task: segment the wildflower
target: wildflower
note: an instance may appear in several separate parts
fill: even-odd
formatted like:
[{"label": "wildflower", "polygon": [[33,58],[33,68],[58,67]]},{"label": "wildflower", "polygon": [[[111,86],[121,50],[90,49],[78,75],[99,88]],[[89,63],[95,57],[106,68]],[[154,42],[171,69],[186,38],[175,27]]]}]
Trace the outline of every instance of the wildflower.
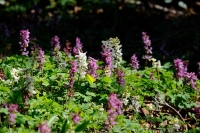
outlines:
[{"label": "wildflower", "polygon": [[29,51],[27,51],[27,47],[29,46],[29,36],[30,32],[27,30],[29,29],[25,30],[21,30],[20,33],[20,40],[19,45],[20,43],[21,51],[22,53],[20,54],[28,56]]},{"label": "wildflower", "polygon": [[63,49],[63,50],[66,54],[68,57],[71,53],[72,49],[70,46],[71,44],[71,41],[70,43],[67,39],[65,45],[65,47]]},{"label": "wildflower", "polygon": [[117,122],[115,122],[115,120],[117,116],[117,115],[122,114],[122,110],[121,109],[123,105],[123,103],[117,98],[116,94],[111,94],[109,95],[108,104],[108,108],[107,113],[108,111],[108,116],[109,116],[105,123],[105,128],[108,130],[110,130],[110,126],[111,128],[112,126],[117,124]]},{"label": "wildflower", "polygon": [[176,77],[180,79],[180,78],[184,78],[186,71],[184,70],[186,70],[183,63],[181,59],[177,59],[175,60],[174,61],[174,66],[176,70]]},{"label": "wildflower", "polygon": [[75,124],[79,124],[79,122],[81,119],[78,115],[78,114],[71,113],[73,114],[71,114],[72,118],[72,119]]},{"label": "wildflower", "polygon": [[38,55],[37,62],[39,63],[39,67],[37,68],[42,69],[42,67],[43,65],[46,60],[45,59],[44,52],[40,46],[38,49]]},{"label": "wildflower", "polygon": [[112,60],[113,60],[111,54],[112,56],[112,54],[108,48],[106,51],[104,47],[102,47],[102,48],[104,52],[101,52],[103,60],[105,64],[105,69],[109,71],[110,72],[106,74],[109,74],[106,76],[110,77],[112,73],[112,67],[113,69]]},{"label": "wildflower", "polygon": [[151,59],[152,63],[152,68],[157,68],[158,69],[162,67],[159,59],[156,63],[156,59],[154,58]]},{"label": "wildflower", "polygon": [[52,47],[55,48],[55,47],[59,47],[60,49],[60,40],[58,36],[56,34],[51,40],[50,42]]},{"label": "wildflower", "polygon": [[10,104],[8,110],[9,114],[10,112],[9,117],[9,121],[11,125],[14,125],[15,119],[16,117],[15,112],[19,112],[16,110],[18,109],[18,105],[16,104]]},{"label": "wildflower", "polygon": [[140,69],[139,68],[139,61],[137,59],[136,55],[134,53],[131,58],[131,65],[134,70]]},{"label": "wildflower", "polygon": [[179,123],[178,124],[179,121],[176,117],[173,122],[173,124],[169,131],[169,133],[174,133],[175,131],[179,131],[180,127],[181,127]]},{"label": "wildflower", "polygon": [[9,121],[11,125],[14,125],[15,120],[16,116],[14,113],[10,113],[9,116]]},{"label": "wildflower", "polygon": [[89,57],[90,61],[89,59],[88,65],[88,69],[89,67],[88,73],[95,78],[97,77],[96,71],[98,67],[97,65],[97,61],[99,61],[94,59],[95,58]]},{"label": "wildflower", "polygon": [[77,37],[76,40],[76,44],[73,48],[73,54],[76,55],[79,53],[80,50],[82,53],[82,46],[83,48],[81,41],[79,40],[81,39]]},{"label": "wildflower", "polygon": [[142,32],[143,37],[142,35],[143,43],[146,45],[144,46],[145,52],[147,54],[143,55],[143,57],[142,58],[150,61],[152,57],[151,54],[152,56],[152,49],[151,44],[151,40],[149,40],[149,36],[147,36],[146,32]]},{"label": "wildflower", "polygon": [[200,76],[200,62],[197,63],[198,67],[198,76]]},{"label": "wildflower", "polygon": [[185,79],[188,85],[190,85],[193,89],[197,90],[197,86],[196,82],[198,79],[194,72],[189,72],[191,73],[186,73],[185,75]]},{"label": "wildflower", "polygon": [[80,75],[81,78],[85,78],[87,67],[88,69],[87,65],[87,61],[86,63],[87,58],[86,53],[83,53],[79,51],[78,53],[79,54],[74,57],[78,58],[78,60],[79,66],[78,64],[79,68],[78,66],[78,71]]},{"label": "wildflower", "polygon": [[157,93],[154,99],[155,101],[156,107],[159,109],[163,107],[160,103],[162,103],[162,105],[165,101],[165,95],[164,95],[161,93]]},{"label": "wildflower", "polygon": [[14,68],[12,68],[10,72],[12,77],[13,77],[14,81],[17,82],[18,82],[20,78],[19,73],[20,71]]},{"label": "wildflower", "polygon": [[131,102],[132,102],[130,106],[129,104],[129,108],[134,110],[134,111],[138,113],[139,111],[140,113],[139,107],[140,109],[141,105],[138,100],[140,98],[137,96],[135,96],[133,97]]},{"label": "wildflower", "polygon": [[17,104],[10,104],[9,107],[8,111],[11,112],[17,112],[18,106]]},{"label": "wildflower", "polygon": [[42,122],[42,123],[38,125],[38,129],[40,132],[41,133],[51,133],[51,130],[46,123],[47,122]]},{"label": "wildflower", "polygon": [[70,73],[70,85],[69,85],[71,89],[73,87],[74,81],[74,74],[78,71],[77,67],[78,65],[76,61],[71,61],[70,63],[72,66],[69,73]]},{"label": "wildflower", "polygon": [[194,109],[195,113],[195,117],[198,118],[200,117],[200,107],[198,107]]},{"label": "wildflower", "polygon": [[4,74],[2,70],[0,70],[0,80],[5,80],[6,79],[6,75]]},{"label": "wildflower", "polygon": [[122,61],[122,48],[121,50],[122,45],[120,45],[120,41],[117,37],[115,38],[110,38],[110,39],[106,41],[102,41],[103,45],[102,48],[103,46],[103,52],[107,52],[108,49],[111,53],[110,55],[113,61],[112,63],[114,68],[115,68],[119,67]]},{"label": "wildflower", "polygon": [[42,67],[44,63],[46,60],[45,59],[44,52],[41,47],[40,48],[38,44],[36,44],[30,49],[32,50],[31,53],[33,62],[33,64],[36,59],[39,64],[38,69],[42,69]]},{"label": "wildflower", "polygon": [[125,82],[124,77],[124,75],[122,71],[118,69],[116,69],[117,73],[117,82],[123,86],[124,86]]}]

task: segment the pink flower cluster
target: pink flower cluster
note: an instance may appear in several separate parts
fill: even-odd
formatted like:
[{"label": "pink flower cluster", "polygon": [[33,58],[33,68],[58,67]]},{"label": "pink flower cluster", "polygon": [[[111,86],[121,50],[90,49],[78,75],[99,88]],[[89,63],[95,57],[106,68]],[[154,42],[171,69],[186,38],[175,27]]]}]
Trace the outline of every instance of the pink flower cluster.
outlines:
[{"label": "pink flower cluster", "polygon": [[52,47],[53,47],[52,52],[53,55],[56,55],[58,51],[59,51],[61,46],[60,45],[60,41],[59,37],[55,35],[51,40],[50,42]]},{"label": "pink flower cluster", "polygon": [[198,76],[200,76],[200,62],[197,63],[198,67]]},{"label": "pink flower cluster", "polygon": [[118,69],[116,69],[117,75],[117,82],[123,86],[124,86],[125,82],[124,77],[124,75],[122,71]]},{"label": "pink flower cluster", "polygon": [[138,62],[136,54],[133,54],[131,58],[131,67],[135,70],[139,69],[139,60]]},{"label": "pink flower cluster", "polygon": [[38,44],[36,44],[31,48],[32,52],[31,52],[33,56],[36,56],[37,61],[39,64],[38,69],[42,69],[43,64],[46,60],[45,59],[44,52],[41,47],[40,48]]},{"label": "pink flower cluster", "polygon": [[196,118],[199,118],[200,116],[200,107],[195,108],[194,110],[196,114],[195,113]]},{"label": "pink flower cluster", "polygon": [[76,55],[78,54],[78,50],[82,52],[82,46],[83,48],[81,41],[79,40],[81,39],[77,37],[76,40],[76,44],[73,48],[73,54]]},{"label": "pink flower cluster", "polygon": [[123,103],[117,98],[116,94],[113,94],[113,93],[109,95],[108,104],[108,111],[107,109],[108,114],[108,118],[105,123],[105,128],[108,130],[110,130],[111,127],[117,124],[117,122],[115,122],[117,115],[123,114],[122,113],[122,112],[121,108],[123,107]]},{"label": "pink flower cluster", "polygon": [[105,49],[102,45],[103,52],[101,52],[103,60],[105,64],[105,68],[109,70],[110,72],[109,77],[112,73],[112,69],[113,67],[112,62],[113,58],[112,60],[112,54],[109,49]]},{"label": "pink flower cluster", "polygon": [[150,61],[152,57],[151,54],[152,56],[152,49],[151,44],[151,40],[149,40],[149,36],[147,36],[146,32],[142,32],[143,37],[142,35],[143,42],[145,45],[144,44],[145,54],[146,52],[145,56],[144,54],[142,58]]},{"label": "pink flower cluster", "polygon": [[46,122],[42,122],[42,123],[38,125],[38,129],[40,132],[41,133],[51,133],[51,130],[48,126]]},{"label": "pink flower cluster", "polygon": [[24,55],[28,56],[29,51],[27,51],[27,47],[29,46],[29,36],[30,32],[27,30],[29,29],[25,30],[21,30],[20,33],[20,42],[19,42],[21,49],[21,54]]},{"label": "pink flower cluster", "polygon": [[188,85],[189,85],[196,90],[197,88],[196,82],[198,79],[194,72],[187,72],[187,67],[189,62],[188,61],[184,62],[180,59],[175,59],[174,62],[174,66],[176,70],[176,77],[179,79],[184,79],[184,82]]},{"label": "pink flower cluster", "polygon": [[3,72],[4,71],[0,70],[0,79],[3,80],[7,77],[6,76]]},{"label": "pink flower cluster", "polygon": [[196,82],[198,79],[194,72],[189,72],[191,73],[186,73],[185,76],[185,80],[187,84],[188,85],[189,85],[196,90],[197,90],[197,86]]},{"label": "pink flower cluster", "polygon": [[92,77],[96,78],[97,76],[96,72],[97,68],[98,68],[97,63],[98,60],[95,59],[91,57],[89,57],[88,68],[88,72]]},{"label": "pink flower cluster", "polygon": [[187,72],[187,66],[184,66],[184,64],[181,59],[175,59],[174,62],[174,66],[176,70],[176,76],[178,79],[183,78],[184,78],[184,77]]},{"label": "pink flower cluster", "polygon": [[16,117],[15,112],[19,112],[16,110],[18,109],[18,105],[16,104],[10,104],[8,110],[9,114],[10,113],[9,117],[9,121],[11,125],[14,125],[15,119]]},{"label": "pink flower cluster", "polygon": [[50,42],[52,47],[60,47],[60,40],[58,36],[56,34],[51,40]]},{"label": "pink flower cluster", "polygon": [[72,118],[72,119],[75,124],[79,124],[79,122],[81,119],[78,115],[78,114],[73,113],[71,114]]},{"label": "pink flower cluster", "polygon": [[66,54],[68,57],[71,53],[72,51],[72,49],[70,46],[71,44],[72,43],[67,40],[66,41],[65,46],[63,49],[63,50]]},{"label": "pink flower cluster", "polygon": [[71,66],[72,66],[69,73],[70,73],[70,86],[69,84],[70,88],[73,88],[73,85],[75,81],[74,79],[74,75],[78,70],[77,66],[78,66],[77,62],[74,60],[70,62]]}]

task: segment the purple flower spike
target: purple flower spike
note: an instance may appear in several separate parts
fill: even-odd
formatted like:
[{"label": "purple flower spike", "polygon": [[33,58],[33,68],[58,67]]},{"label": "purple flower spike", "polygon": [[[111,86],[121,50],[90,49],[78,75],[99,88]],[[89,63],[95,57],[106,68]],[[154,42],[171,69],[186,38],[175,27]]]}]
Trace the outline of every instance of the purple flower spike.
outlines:
[{"label": "purple flower spike", "polygon": [[10,104],[9,107],[8,111],[11,113],[12,112],[17,112],[18,106],[17,104]]},{"label": "purple flower spike", "polygon": [[50,42],[52,47],[55,48],[53,47],[59,46],[60,48],[60,40],[58,36],[56,34],[51,40]]},{"label": "purple flower spike", "polygon": [[81,119],[78,115],[78,114],[71,113],[73,114],[71,114],[72,118],[72,119],[75,124],[79,124],[79,122]]},{"label": "purple flower spike", "polygon": [[82,52],[82,48],[83,48],[82,44],[80,40],[81,39],[77,37],[76,40],[76,44],[73,48],[73,54],[76,55],[78,54],[78,51]]},{"label": "purple flower spike", "polygon": [[111,73],[107,76],[111,76],[112,72],[113,64],[112,66],[113,57],[112,59],[112,54],[109,49],[104,50],[106,49],[102,46],[103,51],[104,51],[106,52],[101,52],[103,60],[105,64],[105,68],[109,70],[108,71]]},{"label": "purple flower spike", "polygon": [[195,108],[194,110],[196,114],[195,113],[196,118],[199,118],[200,116],[200,107]]},{"label": "purple flower spike", "polygon": [[15,120],[16,116],[14,113],[10,113],[9,117],[9,121],[11,125],[14,125]]},{"label": "purple flower spike", "polygon": [[97,61],[99,61],[94,59],[95,58],[89,57],[90,61],[89,59],[88,66],[88,73],[95,78],[97,77],[96,71],[98,67],[97,65]]},{"label": "purple flower spike", "polygon": [[71,61],[70,63],[72,67],[71,68],[69,73],[70,75],[70,85],[69,83],[70,88],[73,88],[74,80],[75,82],[74,75],[78,70],[78,67],[77,69],[78,65],[76,61]]},{"label": "purple flower spike", "polygon": [[117,82],[123,86],[124,86],[125,82],[124,77],[124,75],[122,71],[118,69],[116,69],[117,73]]},{"label": "purple flower spike", "polygon": [[180,79],[180,78],[184,78],[186,71],[185,72],[186,68],[185,69],[184,65],[181,59],[178,59],[174,60],[174,66],[176,70],[176,77]]},{"label": "purple flower spike", "polygon": [[38,129],[40,132],[41,133],[51,133],[51,130],[46,123],[47,122],[42,122],[42,123],[38,125]]},{"label": "purple flower spike", "polygon": [[186,73],[185,78],[187,79],[185,79],[188,85],[190,85],[193,89],[197,90],[197,87],[196,82],[198,79],[194,72],[189,72],[191,73]]},{"label": "purple flower spike", "polygon": [[138,62],[137,57],[134,53],[133,56],[131,58],[131,65],[134,70],[140,69],[139,68],[139,60]]},{"label": "purple flower spike", "polygon": [[145,45],[144,44],[144,49],[146,54],[145,55],[144,54],[142,58],[150,61],[152,57],[152,55],[151,57],[152,53],[151,40],[150,41],[149,36],[147,36],[146,32],[142,32],[142,36],[143,42]]},{"label": "purple flower spike", "polygon": [[198,76],[200,76],[200,62],[197,63],[198,67]]},{"label": "purple flower spike", "polygon": [[105,128],[108,130],[110,130],[112,126],[117,124],[116,120],[115,122],[117,115],[123,114],[122,113],[121,108],[123,107],[123,103],[117,98],[116,94],[110,94],[108,100],[108,111],[107,109],[108,114],[108,118],[105,123]]},{"label": "purple flower spike", "polygon": [[70,46],[71,44],[71,41],[70,43],[67,39],[65,45],[65,47],[63,49],[63,50],[66,54],[68,57],[71,53],[72,49]]},{"label": "purple flower spike", "polygon": [[28,56],[28,52],[29,53],[26,48],[29,46],[29,36],[30,32],[27,30],[29,29],[25,30],[21,30],[20,33],[20,42],[19,42],[21,49],[21,54],[24,55]]},{"label": "purple flower spike", "polygon": [[15,120],[16,116],[14,113],[19,111],[16,110],[18,109],[18,105],[16,104],[10,104],[8,110],[9,114],[10,112],[9,117],[9,121],[11,125],[14,125]]}]

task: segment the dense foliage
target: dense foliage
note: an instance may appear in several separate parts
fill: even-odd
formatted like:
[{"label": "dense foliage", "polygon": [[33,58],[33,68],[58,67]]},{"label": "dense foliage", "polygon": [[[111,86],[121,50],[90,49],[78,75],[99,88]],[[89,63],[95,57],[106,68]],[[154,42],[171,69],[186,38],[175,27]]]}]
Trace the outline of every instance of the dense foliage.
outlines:
[{"label": "dense foliage", "polygon": [[150,37],[144,32],[142,32],[142,38],[145,54],[142,58],[146,61],[146,66],[141,66],[136,54],[134,52],[129,62],[124,61],[122,57],[122,46],[118,38],[110,38],[102,42],[100,54],[103,58],[97,59],[88,56],[84,49],[84,44],[77,36],[74,48],[68,40],[65,47],[61,49],[59,36],[54,36],[50,41],[51,51],[44,51],[37,42],[37,40],[30,40],[30,34],[29,30],[20,30],[20,47],[21,55],[4,56],[7,54],[1,55],[0,63],[0,132],[17,132],[22,133],[35,132],[46,133],[55,132],[59,133],[88,132],[99,132],[144,133],[167,132],[171,133],[178,132],[200,132],[199,120],[200,114],[199,95],[200,81],[197,77],[200,71],[200,62],[196,66],[199,72],[188,72],[187,67],[189,62],[177,58],[172,62],[163,63],[156,59],[152,56],[153,52]]}]

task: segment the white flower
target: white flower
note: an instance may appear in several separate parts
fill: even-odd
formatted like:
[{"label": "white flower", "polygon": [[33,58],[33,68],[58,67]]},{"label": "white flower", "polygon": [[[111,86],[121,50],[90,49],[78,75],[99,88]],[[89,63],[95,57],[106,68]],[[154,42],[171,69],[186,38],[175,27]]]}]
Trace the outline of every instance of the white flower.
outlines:
[{"label": "white flower", "polygon": [[12,77],[16,83],[17,82],[18,82],[20,78],[21,77],[17,74],[19,74],[19,70],[18,70],[14,68],[10,71]]},{"label": "white flower", "polygon": [[155,68],[161,68],[161,66],[162,68],[161,63],[159,59],[156,63],[156,59],[154,58],[151,59],[152,63],[152,67]]},{"label": "white flower", "polygon": [[132,103],[133,104],[129,105],[129,108],[133,109],[135,112],[140,112],[139,107],[140,109],[141,105],[138,101],[139,97],[135,96],[134,98],[133,96]]},{"label": "white flower", "polygon": [[86,61],[87,59],[86,52],[84,53],[80,52],[80,50],[78,50],[78,55],[74,56],[77,58],[78,58],[79,67],[78,70],[79,73],[81,78],[85,78],[87,67],[88,69],[87,65],[88,65]]},{"label": "white flower", "polygon": [[111,55],[113,59],[113,67],[116,68],[120,66],[122,61],[122,54],[123,56],[122,52],[122,48],[121,50],[122,45],[120,45],[120,42],[118,38],[117,37],[115,38],[110,38],[110,39],[106,41],[102,41],[103,45],[105,49],[104,50],[105,53],[108,48],[111,52],[113,54]]},{"label": "white flower", "polygon": [[124,105],[128,105],[129,100],[127,98],[123,98],[123,100],[122,100],[124,104]]}]

